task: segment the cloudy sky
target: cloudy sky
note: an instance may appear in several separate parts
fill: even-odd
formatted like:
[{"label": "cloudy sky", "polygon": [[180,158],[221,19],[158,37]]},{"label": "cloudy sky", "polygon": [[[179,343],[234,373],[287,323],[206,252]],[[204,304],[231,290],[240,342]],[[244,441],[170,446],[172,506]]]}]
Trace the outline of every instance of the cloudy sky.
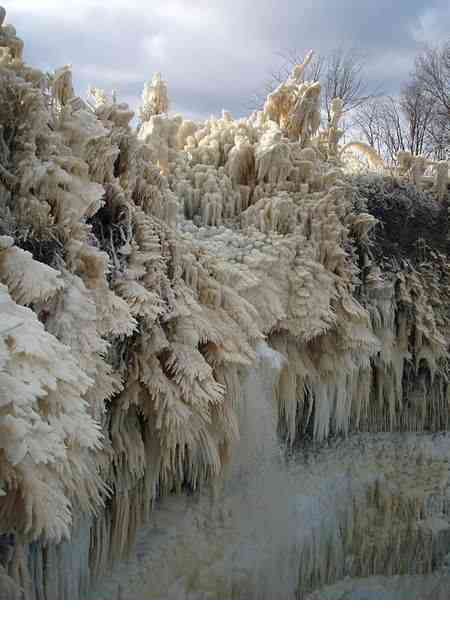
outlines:
[{"label": "cloudy sky", "polygon": [[229,110],[237,116],[246,114],[251,96],[262,90],[270,71],[280,65],[279,52],[296,49],[301,53],[312,48],[322,55],[342,44],[363,48],[368,54],[367,74],[374,83],[382,83],[386,92],[394,92],[411,69],[415,53],[424,42],[438,43],[450,35],[450,3],[446,0],[3,0],[8,16],[25,42],[25,60],[47,71],[65,64],[72,64],[77,93],[84,96],[88,85],[117,90],[119,97],[137,108],[143,83],[159,70],[168,83],[172,109],[194,119]]}]

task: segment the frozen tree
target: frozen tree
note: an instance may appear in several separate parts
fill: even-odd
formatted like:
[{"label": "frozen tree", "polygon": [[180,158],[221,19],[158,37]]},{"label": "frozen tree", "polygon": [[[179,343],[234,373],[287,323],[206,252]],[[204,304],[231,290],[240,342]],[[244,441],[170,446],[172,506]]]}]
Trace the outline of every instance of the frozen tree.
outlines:
[{"label": "frozen tree", "polygon": [[[341,45],[326,55],[320,55],[314,56],[304,72],[304,78],[311,81],[320,81],[322,86],[321,93],[321,101],[327,123],[331,121],[331,112],[332,100],[338,98],[342,101],[343,112],[351,112],[380,95],[380,87],[370,83],[367,71],[367,54],[361,49],[345,47]],[[286,80],[293,67],[301,62],[301,56],[296,49],[280,53],[283,63],[281,68],[272,72],[270,80],[265,88],[266,94],[271,91],[280,83]]]}]

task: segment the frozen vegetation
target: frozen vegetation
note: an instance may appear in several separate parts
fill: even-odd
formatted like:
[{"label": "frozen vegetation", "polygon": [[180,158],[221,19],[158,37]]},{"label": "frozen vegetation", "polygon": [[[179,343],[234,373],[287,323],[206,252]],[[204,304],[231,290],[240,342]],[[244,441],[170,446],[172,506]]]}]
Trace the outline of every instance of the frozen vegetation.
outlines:
[{"label": "frozen vegetation", "polygon": [[70,66],[46,75],[22,62],[23,44],[0,8],[0,597],[7,598],[198,598],[282,598],[318,596],[446,596],[450,550],[449,425],[450,272],[448,258],[448,162],[428,164],[423,158],[400,152],[396,169],[386,169],[372,148],[357,141],[340,148],[342,106],[339,98],[332,101],[330,122],[323,128],[319,84],[303,80],[311,53],[267,99],[264,108],[238,121],[226,113],[199,123],[169,113],[169,88],[158,73],[144,88],[137,130],[131,126],[132,110],[94,87],[85,101],[74,93]]}]

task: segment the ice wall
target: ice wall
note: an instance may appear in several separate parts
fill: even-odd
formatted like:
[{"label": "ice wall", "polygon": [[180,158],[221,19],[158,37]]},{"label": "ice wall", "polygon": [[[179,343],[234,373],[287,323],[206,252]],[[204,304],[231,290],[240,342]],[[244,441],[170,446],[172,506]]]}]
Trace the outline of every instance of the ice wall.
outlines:
[{"label": "ice wall", "polygon": [[28,572],[23,579],[25,597],[41,599],[85,598],[124,599],[259,599],[319,597],[322,589],[325,597],[353,592],[355,597],[377,595],[385,580],[366,577],[394,576],[396,582],[386,585],[387,596],[402,597],[419,593],[407,575],[423,582],[423,595],[432,572],[434,592],[445,593],[445,565],[450,553],[450,521],[449,434],[423,435],[363,434],[317,446],[306,444],[301,452],[289,453],[277,436],[278,403],[274,393],[285,359],[265,345],[258,346],[258,366],[241,374],[242,386],[238,409],[241,438],[232,454],[230,464],[212,486],[199,492],[168,496],[158,501],[148,523],[139,530],[129,558],[99,566],[91,551],[92,532],[107,523],[100,517],[95,526],[88,518],[77,523],[72,541],[45,546],[37,542],[25,547]]},{"label": "ice wall", "polygon": [[246,373],[239,409],[241,437],[227,472],[212,491],[196,495],[168,497],[158,504],[148,525],[138,533],[137,545],[131,558],[118,564],[93,587],[91,598],[281,599],[302,597],[325,584],[363,575],[429,573],[441,566],[450,547],[448,451],[450,436],[413,435],[397,436],[382,434],[375,436],[363,435],[318,448],[309,447],[298,457],[289,457],[277,437],[277,406],[272,389],[282,362],[280,356],[267,348],[259,349],[259,367]]}]

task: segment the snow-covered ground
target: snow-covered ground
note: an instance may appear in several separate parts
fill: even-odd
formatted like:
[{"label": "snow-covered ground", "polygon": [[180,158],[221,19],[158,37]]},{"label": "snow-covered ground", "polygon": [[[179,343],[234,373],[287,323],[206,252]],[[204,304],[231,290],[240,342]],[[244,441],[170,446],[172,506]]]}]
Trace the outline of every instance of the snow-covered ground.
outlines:
[{"label": "snow-covered ground", "polygon": [[359,579],[347,579],[321,589],[307,597],[307,599],[324,600],[444,600],[450,599],[450,574],[439,572],[428,575],[418,576],[405,575],[389,577],[377,576]]}]

